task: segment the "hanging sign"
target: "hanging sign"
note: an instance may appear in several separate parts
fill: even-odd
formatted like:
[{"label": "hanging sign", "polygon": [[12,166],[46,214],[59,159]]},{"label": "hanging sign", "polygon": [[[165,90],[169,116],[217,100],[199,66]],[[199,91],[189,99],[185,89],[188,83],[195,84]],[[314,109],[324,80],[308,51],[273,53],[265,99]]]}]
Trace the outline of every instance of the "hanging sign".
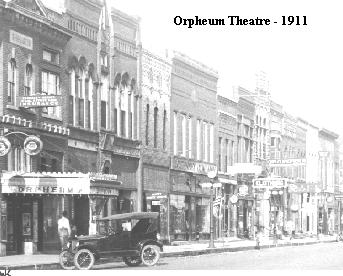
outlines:
[{"label": "hanging sign", "polygon": [[43,144],[41,140],[38,137],[34,136],[29,136],[25,139],[24,144],[24,149],[26,153],[26,154],[31,155],[37,155],[41,150],[43,146]]},{"label": "hanging sign", "polygon": [[242,196],[246,196],[248,193],[248,186],[246,185],[240,185],[238,191],[239,189],[239,195]]},{"label": "hanging sign", "polygon": [[233,204],[237,203],[238,199],[237,195],[232,195],[230,198],[230,202]]},{"label": "hanging sign", "polygon": [[9,152],[11,148],[11,144],[9,140],[5,137],[4,136],[0,136],[0,156],[4,156],[5,155]]}]

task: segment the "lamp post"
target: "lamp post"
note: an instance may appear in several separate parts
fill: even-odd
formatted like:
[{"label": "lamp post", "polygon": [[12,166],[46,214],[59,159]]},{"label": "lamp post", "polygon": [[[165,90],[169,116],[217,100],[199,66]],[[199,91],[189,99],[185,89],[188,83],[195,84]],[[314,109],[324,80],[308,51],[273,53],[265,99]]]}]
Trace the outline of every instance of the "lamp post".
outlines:
[{"label": "lamp post", "polygon": [[207,173],[208,178],[212,181],[209,183],[201,183],[200,185],[205,188],[210,188],[210,235],[209,248],[215,248],[214,243],[214,237],[213,232],[214,234],[213,225],[213,188],[215,187],[219,187],[219,184],[221,188],[221,183],[215,183],[214,182],[215,177],[216,179],[217,173],[216,171],[211,171]]}]

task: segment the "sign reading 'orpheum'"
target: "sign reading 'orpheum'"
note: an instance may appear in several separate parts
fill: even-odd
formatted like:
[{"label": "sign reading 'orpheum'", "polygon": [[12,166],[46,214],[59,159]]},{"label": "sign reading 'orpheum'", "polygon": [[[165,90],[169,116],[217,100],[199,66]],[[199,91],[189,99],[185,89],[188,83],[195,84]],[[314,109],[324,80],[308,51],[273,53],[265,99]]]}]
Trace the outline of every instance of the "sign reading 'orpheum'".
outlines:
[{"label": "sign reading 'orpheum'", "polygon": [[198,162],[182,159],[175,157],[172,159],[172,163],[171,166],[173,170],[178,170],[185,171],[197,174],[203,174],[207,175],[209,173],[208,172],[212,171],[216,172],[218,168],[214,165]]},{"label": "sign reading 'orpheum'", "polygon": [[62,97],[59,95],[36,95],[34,96],[29,96],[19,97],[19,106],[24,108],[43,107],[52,107],[61,106],[62,104]]}]

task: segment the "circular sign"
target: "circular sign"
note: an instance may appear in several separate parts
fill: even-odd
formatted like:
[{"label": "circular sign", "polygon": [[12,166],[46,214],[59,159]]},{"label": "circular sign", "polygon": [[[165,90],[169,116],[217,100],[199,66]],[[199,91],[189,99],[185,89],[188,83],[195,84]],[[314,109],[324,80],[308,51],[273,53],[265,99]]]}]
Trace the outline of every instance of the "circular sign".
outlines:
[{"label": "circular sign", "polygon": [[244,196],[248,194],[248,186],[247,185],[243,185],[239,187],[239,195]]},{"label": "circular sign", "polygon": [[216,171],[209,171],[207,174],[208,178],[213,179],[216,177],[217,173]]},{"label": "circular sign", "polygon": [[26,153],[26,154],[31,155],[37,155],[41,150],[43,146],[43,144],[42,142],[38,137],[34,136],[29,136],[25,139],[24,144],[24,149]]},{"label": "circular sign", "polygon": [[4,156],[5,155],[9,152],[11,148],[11,144],[9,140],[6,137],[0,136],[0,156]]},{"label": "circular sign", "polygon": [[232,195],[230,198],[230,202],[233,204],[237,203],[238,199],[237,195]]},{"label": "circular sign", "polygon": [[332,196],[330,196],[325,200],[329,203],[332,203],[334,200]]}]

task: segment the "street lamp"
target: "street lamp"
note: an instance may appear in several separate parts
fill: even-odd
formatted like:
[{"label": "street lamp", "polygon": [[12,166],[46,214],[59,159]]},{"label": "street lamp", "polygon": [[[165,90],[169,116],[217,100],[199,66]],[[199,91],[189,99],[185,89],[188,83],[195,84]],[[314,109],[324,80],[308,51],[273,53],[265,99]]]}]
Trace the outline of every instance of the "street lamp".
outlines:
[{"label": "street lamp", "polygon": [[210,237],[209,248],[215,248],[214,244],[213,229],[213,188],[215,187],[219,187],[219,184],[220,184],[221,187],[221,183],[215,183],[214,184],[214,179],[217,175],[217,172],[215,171],[209,171],[207,175],[211,180],[211,182],[209,183],[201,183],[200,185],[204,188],[210,188]]}]

